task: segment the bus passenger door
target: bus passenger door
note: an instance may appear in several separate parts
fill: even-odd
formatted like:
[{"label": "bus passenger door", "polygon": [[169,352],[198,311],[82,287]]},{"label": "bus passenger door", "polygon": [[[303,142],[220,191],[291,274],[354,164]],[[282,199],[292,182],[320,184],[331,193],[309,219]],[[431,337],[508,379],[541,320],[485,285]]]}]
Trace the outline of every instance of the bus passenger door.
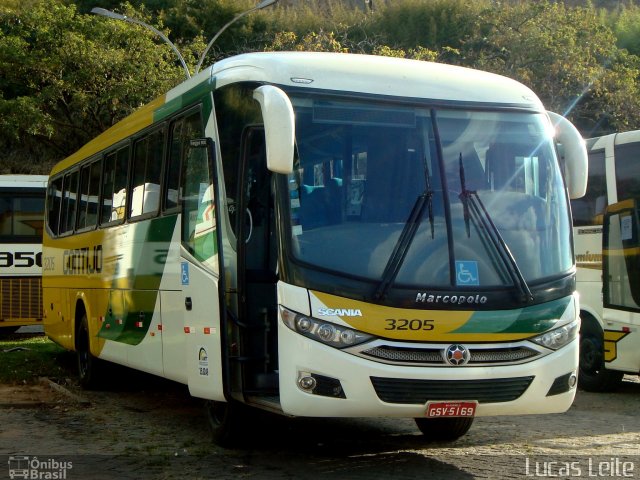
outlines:
[{"label": "bus passenger door", "polygon": [[231,366],[233,372],[241,374],[244,393],[249,395],[273,397],[278,395],[277,318],[277,246],[272,176],[267,167],[264,129],[260,126],[247,126],[243,133],[241,150],[242,154],[239,176],[240,180],[238,222],[238,289],[237,356]]},{"label": "bus passenger door", "polygon": [[184,314],[184,333],[186,337],[186,356],[187,382],[192,396],[214,400],[224,400],[221,350],[222,338],[220,292],[220,278],[218,224],[218,215],[216,211],[216,201],[217,193],[213,145],[209,138],[191,140],[182,164],[181,197],[182,212],[180,269]]}]

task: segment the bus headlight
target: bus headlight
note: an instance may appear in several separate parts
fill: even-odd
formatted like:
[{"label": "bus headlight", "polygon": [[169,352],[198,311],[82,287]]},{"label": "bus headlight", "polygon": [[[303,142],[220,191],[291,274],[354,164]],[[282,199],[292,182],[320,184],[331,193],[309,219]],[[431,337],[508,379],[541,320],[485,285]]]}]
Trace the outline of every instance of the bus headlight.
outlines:
[{"label": "bus headlight", "polygon": [[373,336],[348,327],[337,325],[326,321],[322,321],[296,313],[283,307],[280,307],[281,316],[286,326],[292,330],[306,337],[336,348],[345,348],[371,340]]},{"label": "bus headlight", "polygon": [[564,346],[576,338],[579,330],[579,319],[563,326],[547,332],[531,339],[533,342],[550,349],[556,350]]}]

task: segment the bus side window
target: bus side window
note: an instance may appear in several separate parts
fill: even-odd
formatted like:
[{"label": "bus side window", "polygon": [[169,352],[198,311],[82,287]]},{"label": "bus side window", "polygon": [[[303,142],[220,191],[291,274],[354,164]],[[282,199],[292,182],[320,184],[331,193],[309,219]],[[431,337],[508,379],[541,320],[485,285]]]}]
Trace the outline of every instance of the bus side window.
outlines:
[{"label": "bus side window", "polygon": [[159,204],[160,172],[163,158],[164,136],[164,129],[153,132],[134,144],[131,201],[129,216],[133,217],[157,212]]},{"label": "bus side window", "polygon": [[198,259],[204,261],[210,259],[216,252],[215,232],[216,228],[215,221],[215,201],[213,185],[213,175],[211,171],[206,150],[202,148],[188,150],[183,163],[183,177],[184,181],[183,188],[184,195],[182,199],[182,242],[186,249]]},{"label": "bus side window", "polygon": [[6,197],[2,196],[0,199],[0,235],[11,235],[12,231],[12,210],[11,205],[12,201],[10,197]]},{"label": "bus side window", "polygon": [[65,175],[64,180],[62,200],[62,213],[59,233],[68,233],[73,231],[75,223],[78,195],[78,172],[77,170]]},{"label": "bus side window", "polygon": [[[215,225],[213,185],[214,179],[206,148],[189,148],[189,140],[202,137],[203,128],[199,110],[185,118],[180,135],[182,154],[180,199],[182,203],[182,245],[197,258],[203,261],[212,260],[216,252],[215,231]],[[215,261],[211,265],[215,270]]]},{"label": "bus side window", "polygon": [[128,146],[109,153],[105,158],[105,162],[101,203],[100,223],[103,224],[124,219],[126,200],[126,185],[129,156],[129,150]]},{"label": "bus side window", "polygon": [[178,199],[183,195],[179,192],[181,183],[181,175],[183,158],[187,153],[189,140],[202,137],[203,133],[203,129],[199,107],[197,110],[192,110],[183,117],[176,120],[171,124],[169,134],[169,150],[165,176],[166,186],[164,196],[164,210],[170,210],[178,206]]},{"label": "bus side window", "polygon": [[62,177],[52,180],[49,186],[47,204],[48,205],[47,220],[49,228],[54,236],[57,236],[58,232],[59,223],[61,207],[62,191]]},{"label": "bus side window", "polygon": [[184,119],[181,118],[172,124],[170,130],[170,135],[169,152],[166,173],[166,186],[164,202],[164,209],[169,210],[178,206],[178,193],[180,177],[180,168],[182,148],[182,144],[181,135]]},{"label": "bus side window", "polygon": [[103,179],[103,189],[102,191],[100,221],[101,224],[111,222],[111,215],[113,207],[113,189],[115,173],[115,160],[116,156],[115,152],[111,152],[105,157]]},{"label": "bus side window", "polygon": [[87,228],[95,227],[97,219],[98,197],[100,185],[100,172],[101,162],[98,160],[86,165],[82,167],[80,174],[80,187],[79,210],[76,228],[79,230]]},{"label": "bus side window", "polygon": [[607,193],[605,167],[605,153],[603,149],[599,151],[589,152],[588,180],[586,193],[583,197],[571,200],[572,213],[574,226],[602,225],[604,210],[607,204]]}]

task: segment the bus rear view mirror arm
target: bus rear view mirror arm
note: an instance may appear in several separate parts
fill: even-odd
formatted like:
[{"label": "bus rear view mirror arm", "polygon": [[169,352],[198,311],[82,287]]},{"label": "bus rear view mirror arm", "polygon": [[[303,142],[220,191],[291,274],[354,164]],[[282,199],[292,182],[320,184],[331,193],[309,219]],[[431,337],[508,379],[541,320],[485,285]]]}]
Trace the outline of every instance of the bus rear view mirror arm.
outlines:
[{"label": "bus rear view mirror arm", "polygon": [[271,85],[264,85],[254,90],[253,97],[260,105],[264,123],[266,148],[267,168],[271,171],[277,173],[291,173],[293,169],[294,139],[295,133],[295,119],[291,102],[283,90]]},{"label": "bus rear view mirror arm", "polygon": [[564,161],[565,169],[564,174],[570,199],[580,198],[585,195],[587,183],[588,167],[588,161],[585,142],[579,132],[572,123],[562,116],[556,113],[548,111],[549,117],[555,130],[555,136],[556,142],[562,145],[564,153]]}]

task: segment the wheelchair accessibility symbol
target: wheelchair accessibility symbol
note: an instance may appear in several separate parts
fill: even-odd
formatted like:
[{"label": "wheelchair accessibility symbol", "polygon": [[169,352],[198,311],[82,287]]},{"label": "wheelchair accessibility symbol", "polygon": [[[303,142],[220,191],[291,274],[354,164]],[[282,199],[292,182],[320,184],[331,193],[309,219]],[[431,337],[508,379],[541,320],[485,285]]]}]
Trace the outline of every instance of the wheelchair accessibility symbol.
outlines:
[{"label": "wheelchair accessibility symbol", "polygon": [[456,261],[456,285],[461,286],[479,286],[479,278],[477,262],[475,261]]},{"label": "wheelchair accessibility symbol", "polygon": [[189,285],[189,274],[188,263],[186,262],[182,262],[181,265],[181,275],[182,285]]}]

